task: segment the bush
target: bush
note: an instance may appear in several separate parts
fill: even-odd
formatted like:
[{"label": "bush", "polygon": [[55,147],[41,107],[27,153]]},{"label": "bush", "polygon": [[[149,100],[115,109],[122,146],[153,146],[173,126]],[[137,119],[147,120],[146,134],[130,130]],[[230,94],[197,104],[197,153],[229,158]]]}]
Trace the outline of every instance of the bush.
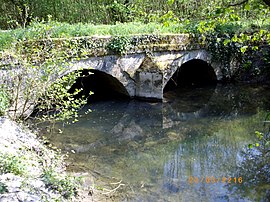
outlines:
[{"label": "bush", "polygon": [[25,174],[26,170],[26,165],[23,163],[22,158],[19,157],[11,154],[4,154],[0,153],[0,174],[11,173],[15,174],[16,175],[21,175]]},{"label": "bush", "polygon": [[113,52],[115,53],[122,54],[126,52],[129,48],[131,45],[131,38],[129,37],[121,36],[117,36],[113,38],[112,39],[109,43],[107,47],[108,50]]}]

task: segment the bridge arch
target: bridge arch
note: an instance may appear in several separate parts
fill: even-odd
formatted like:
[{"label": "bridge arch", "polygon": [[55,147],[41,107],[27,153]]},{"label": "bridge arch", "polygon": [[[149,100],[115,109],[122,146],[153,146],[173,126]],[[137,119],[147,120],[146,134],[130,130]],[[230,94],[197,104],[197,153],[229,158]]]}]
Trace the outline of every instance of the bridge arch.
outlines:
[{"label": "bridge arch", "polygon": [[77,88],[78,89],[82,88],[83,89],[81,93],[77,96],[88,95],[89,95],[90,91],[94,93],[94,94],[89,97],[89,101],[103,100],[110,99],[117,99],[126,98],[130,97],[129,94],[126,89],[120,81],[111,75],[102,71],[93,69],[86,69],[82,70],[78,70],[81,72],[81,77],[78,78],[75,83],[69,91],[73,91]]},{"label": "bridge arch", "polygon": [[[121,96],[125,96],[132,97],[134,96],[134,89],[135,83],[134,79],[131,79],[124,69],[124,68],[120,61],[121,57],[113,55],[106,55],[108,56],[96,57],[91,57],[87,59],[83,59],[69,64],[68,71],[64,74],[75,71],[83,71],[85,75],[89,72],[95,73],[89,76],[90,80],[86,81],[90,84],[94,82],[99,84],[99,88],[96,84],[95,86],[95,90],[106,90],[106,92],[115,92]],[[84,80],[88,80],[85,77]]]},{"label": "bridge arch", "polygon": [[185,85],[189,85],[211,83],[215,82],[223,76],[220,73],[220,66],[217,64],[211,62],[211,55],[204,50],[196,50],[194,51],[190,51],[186,53],[181,57],[174,60],[171,64],[169,68],[164,73],[163,92],[172,87],[180,84]]}]

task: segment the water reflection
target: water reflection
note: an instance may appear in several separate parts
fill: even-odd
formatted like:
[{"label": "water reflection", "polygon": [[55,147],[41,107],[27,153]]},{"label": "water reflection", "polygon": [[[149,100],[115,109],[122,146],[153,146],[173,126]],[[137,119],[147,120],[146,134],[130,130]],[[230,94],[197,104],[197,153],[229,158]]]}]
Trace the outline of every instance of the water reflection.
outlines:
[{"label": "water reflection", "polygon": [[82,117],[80,122],[66,127],[63,134],[53,134],[50,138],[56,145],[67,151],[73,150],[77,153],[70,155],[70,169],[79,171],[83,170],[92,173],[100,173],[95,177],[98,182],[104,176],[123,180],[127,186],[120,190],[123,194],[119,200],[144,201],[230,201],[248,201],[248,198],[233,196],[225,183],[218,182],[214,183],[199,182],[195,183],[189,183],[189,177],[196,177],[200,179],[213,176],[217,178],[228,177],[239,177],[234,169],[239,161],[239,152],[244,145],[253,141],[254,130],[261,127],[261,123],[269,106],[269,90],[256,86],[225,86],[219,85],[215,87],[190,89],[183,89],[179,92],[170,92],[165,103],[151,103],[134,101],[126,102],[112,101],[95,103],[90,106],[93,112]]},{"label": "water reflection", "polygon": [[[213,135],[215,136],[209,137],[207,142],[202,139],[197,139],[185,144],[180,144],[178,149],[174,154],[173,158],[167,161],[164,166],[164,183],[167,187],[167,192],[169,193],[177,191],[177,195],[182,197],[180,199],[187,199],[196,201],[196,199],[214,201],[218,201],[222,198],[229,199],[233,199],[226,189],[225,184],[221,182],[223,177],[239,177],[234,175],[234,173],[230,171],[231,166],[236,164],[237,157],[236,156],[240,145],[235,143],[235,140],[229,139],[233,137],[220,137]],[[177,180],[182,178],[186,179],[182,183]],[[214,181],[212,181],[212,177],[214,177]],[[194,179],[198,178],[198,182]],[[211,179],[211,182],[207,179]],[[189,190],[189,192],[185,191]]]}]

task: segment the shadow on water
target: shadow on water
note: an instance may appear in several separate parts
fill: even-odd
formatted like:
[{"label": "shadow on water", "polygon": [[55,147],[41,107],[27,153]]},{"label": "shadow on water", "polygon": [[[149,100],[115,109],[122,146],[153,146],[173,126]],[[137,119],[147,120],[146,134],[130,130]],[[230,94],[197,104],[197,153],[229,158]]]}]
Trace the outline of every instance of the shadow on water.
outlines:
[{"label": "shadow on water", "polygon": [[[91,104],[81,111],[82,117],[78,123],[64,126],[63,134],[53,134],[49,139],[65,151],[75,150],[75,154],[70,154],[70,170],[91,172],[95,177],[96,183],[110,179],[122,180],[126,186],[118,190],[119,200],[143,201],[250,201],[248,196],[236,196],[227,186],[228,180],[210,183],[206,182],[206,177],[214,177],[218,179],[233,177],[246,177],[236,172],[235,168],[240,160],[239,154],[244,145],[254,141],[253,135],[255,130],[261,127],[261,123],[270,107],[270,90],[259,86],[247,86],[223,85],[219,85],[202,88],[196,87],[191,91],[187,88],[171,92],[165,103],[156,103],[140,102],[135,100],[127,101],[110,101],[96,102]],[[82,112],[90,108],[94,111],[87,115]],[[199,181],[189,181],[198,177]],[[260,194],[254,193],[255,199]]]}]

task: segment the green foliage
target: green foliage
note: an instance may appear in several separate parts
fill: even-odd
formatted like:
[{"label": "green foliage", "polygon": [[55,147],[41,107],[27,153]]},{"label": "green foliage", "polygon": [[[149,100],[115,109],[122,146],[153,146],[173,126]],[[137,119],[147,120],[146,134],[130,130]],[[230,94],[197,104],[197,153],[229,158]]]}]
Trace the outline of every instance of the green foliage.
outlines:
[{"label": "green foliage", "polygon": [[40,112],[42,116],[37,118],[45,121],[47,120],[54,121],[64,121],[73,118],[73,123],[78,121],[78,111],[83,105],[87,103],[88,97],[83,96],[77,98],[76,96],[84,89],[77,89],[76,88],[74,92],[70,92],[71,87],[75,84],[77,78],[81,76],[80,72],[72,72],[68,74],[57,79],[46,91],[40,98],[38,103],[38,107]]},{"label": "green foliage", "polygon": [[106,9],[109,11],[111,18],[112,21],[115,22],[126,22],[130,21],[131,13],[131,9],[126,5],[122,3],[115,0],[113,2],[108,5],[106,5]]},{"label": "green foliage", "polygon": [[[0,32],[0,49],[10,48],[13,43],[17,43],[21,41],[27,41],[40,39],[61,38],[78,37],[82,36],[105,35],[122,36],[138,34],[148,34],[171,33],[179,33],[188,32],[185,24],[181,24],[169,23],[169,26],[165,26],[160,23],[151,23],[145,24],[140,22],[122,23],[117,23],[114,25],[97,25],[81,23],[71,25],[71,24],[52,21],[46,22],[37,22],[35,21],[25,29],[21,29],[21,28],[7,32]],[[10,40],[4,40],[8,36]],[[166,21],[162,21],[163,24]]]},{"label": "green foliage", "polygon": [[[257,141],[256,143],[250,144],[248,146],[249,149],[252,149],[254,147],[259,147],[257,148],[261,149],[265,150],[266,153],[264,155],[266,154],[267,157],[267,155],[270,151],[270,134],[269,129],[267,132],[263,133],[264,132],[255,131],[255,133]],[[270,114],[268,114],[265,119],[264,124],[265,122],[265,125],[270,123]]]},{"label": "green foliage", "polygon": [[42,178],[47,188],[51,189],[60,193],[63,197],[67,199],[77,195],[78,193],[77,191],[80,184],[80,180],[79,179],[72,176],[60,174],[49,168],[50,169],[45,169],[43,172]]},{"label": "green foliage", "polygon": [[108,50],[113,52],[115,53],[122,54],[126,52],[131,46],[131,39],[130,37],[122,36],[115,36],[117,37],[113,37],[109,43],[107,47]]},{"label": "green foliage", "polygon": [[10,31],[1,31],[0,29],[0,51],[4,49],[9,47],[10,45],[14,40]]},{"label": "green foliage", "polygon": [[265,16],[269,15],[263,0],[250,0],[246,3],[239,6],[229,6],[239,1],[207,0],[165,0],[145,0],[147,1],[137,0],[128,1],[122,0],[111,0],[99,1],[88,0],[90,1],[80,0],[75,1],[69,0],[32,0],[34,1],[26,0],[0,0],[0,25],[2,29],[28,26],[30,22],[38,18],[40,20],[48,20],[48,15],[50,15],[52,20],[56,20],[61,22],[76,23],[81,22],[97,24],[114,24],[118,22],[123,22],[140,21],[146,23],[159,21],[159,17],[166,15],[171,12],[182,22],[186,20],[196,21],[214,18],[220,13],[227,13],[231,21],[239,18],[247,20],[259,18],[259,16]]},{"label": "green foliage", "polygon": [[7,93],[4,89],[4,88],[0,86],[0,116],[4,115],[9,106],[10,101],[9,97]]},{"label": "green foliage", "polygon": [[173,12],[174,11],[169,10],[171,11],[169,11],[165,14],[160,17],[159,20],[165,27],[169,27],[171,24],[175,24],[179,23],[180,20],[179,19]]},{"label": "green foliage", "polygon": [[270,142],[270,140],[267,140],[265,137],[267,136],[262,133],[258,131],[255,131],[255,134],[258,140],[259,142],[254,143],[255,144],[250,144],[249,143],[248,148],[251,149],[255,146],[255,147],[259,147],[261,144],[262,143],[258,143],[260,142],[263,142],[262,144],[267,146],[270,146],[269,144]]},{"label": "green foliage", "polygon": [[26,171],[26,165],[23,161],[22,157],[17,156],[10,154],[5,154],[1,152],[0,153],[0,174],[11,173],[15,174],[16,175],[24,175]]},{"label": "green foliage", "polygon": [[0,194],[4,194],[4,193],[8,192],[7,187],[4,183],[0,182]]},{"label": "green foliage", "polygon": [[206,36],[206,35],[214,32],[219,33],[235,33],[246,32],[250,30],[257,31],[253,29],[255,25],[260,28],[267,29],[270,27],[270,20],[264,20],[238,21],[232,22],[221,14],[216,20],[192,21],[188,19],[183,21],[174,13],[170,11],[160,16],[155,17],[156,22],[145,24],[141,22],[117,23],[114,25],[98,25],[83,23],[72,24],[56,22],[51,20],[38,22],[39,21],[34,21],[25,29],[21,28],[6,32],[0,32],[0,50],[2,49],[8,48],[14,43],[21,41],[25,41],[48,38],[64,38],[85,36],[102,35],[124,36],[138,34],[149,34],[172,33],[197,33]]},{"label": "green foliage", "polygon": [[211,53],[214,61],[222,61],[225,65],[225,69],[226,67],[229,72],[231,60],[237,60],[242,67],[247,70],[253,66],[252,61],[261,60],[267,60],[268,55],[263,54],[265,51],[265,47],[269,44],[270,40],[270,36],[265,30],[261,29],[261,30],[254,32],[242,32],[238,33],[230,32],[214,32],[210,34],[205,35],[203,43],[205,44],[207,48]]},{"label": "green foliage", "polygon": [[[251,61],[254,61],[256,55],[261,55],[262,49],[259,47],[263,47],[270,42],[270,38],[267,31],[268,23],[267,16],[269,12],[269,8],[264,6],[253,1],[250,1],[242,6],[246,15],[244,16],[234,8],[236,6],[222,7],[217,7],[215,12],[212,17],[216,19],[203,20],[198,23],[195,32],[199,39],[201,44],[213,55],[212,60],[216,62],[221,62],[226,65],[222,69],[226,75],[229,75],[227,79],[232,79],[231,62],[234,61],[247,70],[253,68],[253,71],[257,71],[258,67],[254,67]],[[259,15],[257,19],[251,16],[251,14],[257,13],[258,9],[262,9],[266,15]],[[247,16],[251,18],[251,20],[247,21]]]},{"label": "green foliage", "polygon": [[[78,44],[71,41],[66,42],[65,45],[68,49],[60,50],[54,48],[46,42],[42,41],[36,43],[32,46],[28,46],[24,43],[18,43],[14,46],[10,46],[10,48],[1,52],[3,59],[5,55],[12,55],[12,60],[10,60],[10,68],[16,68],[20,63],[20,67],[15,71],[9,71],[9,73],[3,76],[4,86],[3,84],[1,92],[5,92],[5,94],[1,93],[1,99],[5,98],[3,106],[7,102],[5,97],[10,97],[14,98],[9,102],[12,109],[12,111],[8,114],[12,120],[22,119],[26,119],[30,114],[33,107],[37,106],[42,110],[43,116],[38,118],[42,121],[49,120],[49,121],[66,120],[72,118],[77,122],[77,110],[86,103],[87,97],[77,98],[78,90],[74,92],[67,92],[80,75],[77,73],[66,74],[66,60],[77,60],[78,48]],[[51,22],[53,23],[35,23],[26,30],[20,28],[15,35],[23,40],[28,39],[33,39],[50,38],[52,34],[51,30],[57,23]],[[70,59],[71,55],[75,58]]]}]

